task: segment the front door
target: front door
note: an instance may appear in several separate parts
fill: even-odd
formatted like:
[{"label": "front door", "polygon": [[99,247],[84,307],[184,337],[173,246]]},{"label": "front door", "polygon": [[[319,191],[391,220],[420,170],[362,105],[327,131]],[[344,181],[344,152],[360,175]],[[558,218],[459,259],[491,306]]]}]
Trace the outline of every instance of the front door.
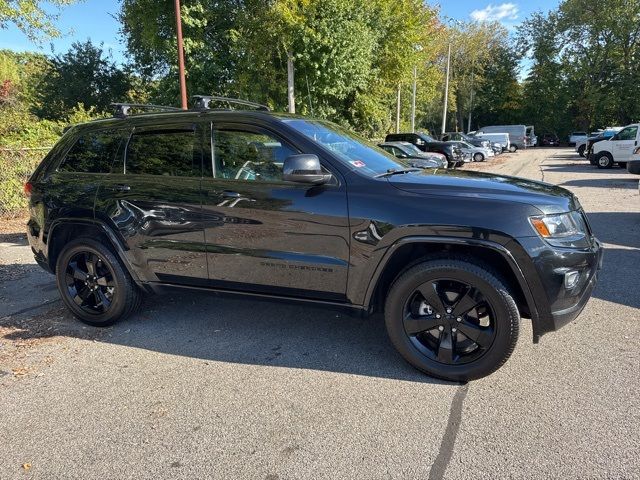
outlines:
[{"label": "front door", "polygon": [[638,132],[638,125],[626,127],[617,134],[611,141],[613,144],[613,150],[614,160],[617,162],[627,162],[631,157],[636,144],[636,140]]},{"label": "front door", "polygon": [[273,131],[242,124],[215,124],[212,131],[210,149],[205,151],[203,190],[203,220],[207,245],[210,284],[216,288],[237,289],[259,293],[299,296],[340,301],[345,298],[349,257],[349,235],[346,188],[335,173],[333,181],[326,185],[315,186],[282,181],[282,164],[289,155],[303,153]]},{"label": "front door", "polygon": [[112,173],[105,177],[96,200],[96,214],[117,229],[129,247],[127,254],[132,265],[142,280],[181,284],[205,285],[208,281],[201,203],[202,149],[203,130],[194,123],[181,123],[138,127],[134,128],[128,140],[123,156],[114,166]]}]

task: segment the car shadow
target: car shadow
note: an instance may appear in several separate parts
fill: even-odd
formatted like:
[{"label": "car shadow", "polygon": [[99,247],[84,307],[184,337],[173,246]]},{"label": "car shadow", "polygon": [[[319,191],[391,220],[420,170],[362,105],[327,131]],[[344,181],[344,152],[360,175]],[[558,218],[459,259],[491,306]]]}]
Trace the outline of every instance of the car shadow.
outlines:
[{"label": "car shadow", "polygon": [[25,233],[0,233],[0,243],[9,243],[22,246],[28,246],[28,241]]},{"label": "car shadow", "polygon": [[450,385],[455,384],[429,377],[408,365],[395,350],[388,339],[381,315],[362,318],[335,309],[303,304],[283,303],[269,300],[178,290],[163,295],[147,297],[138,313],[114,326],[103,329],[88,327],[73,318],[60,303],[53,305],[48,312],[49,318],[44,325],[37,315],[30,314],[28,321],[23,315],[0,317],[0,340],[21,341],[50,336],[64,336],[84,338],[172,355],[184,356],[205,361],[269,366],[278,368],[308,369],[423,383]]},{"label": "car shadow", "polygon": [[640,178],[632,178],[622,177],[618,179],[605,178],[601,179],[584,179],[572,180],[559,184],[559,186],[589,187],[602,188],[619,188],[637,190]]}]

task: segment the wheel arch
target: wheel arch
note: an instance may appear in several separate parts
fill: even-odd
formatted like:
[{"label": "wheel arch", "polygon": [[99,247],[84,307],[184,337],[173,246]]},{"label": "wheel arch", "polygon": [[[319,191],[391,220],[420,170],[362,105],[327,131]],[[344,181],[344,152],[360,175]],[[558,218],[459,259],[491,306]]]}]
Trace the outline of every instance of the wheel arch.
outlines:
[{"label": "wheel arch", "polygon": [[540,336],[538,327],[539,315],[532,293],[524,275],[513,256],[505,246],[488,240],[448,237],[431,237],[422,236],[402,238],[390,246],[375,271],[370,281],[366,292],[364,305],[368,311],[379,310],[393,281],[402,273],[416,264],[426,260],[453,256],[474,261],[482,265],[487,265],[499,273],[507,285],[517,304],[522,316],[532,320],[534,334],[533,339],[536,344]]},{"label": "wheel arch", "polygon": [[64,245],[72,239],[83,236],[87,236],[98,239],[112,250],[121,261],[136,283],[140,282],[127,257],[124,253],[127,248],[123,239],[119,238],[108,226],[99,220],[74,218],[58,218],[50,227],[47,237],[47,250],[46,255],[50,269],[54,274],[58,257]]}]

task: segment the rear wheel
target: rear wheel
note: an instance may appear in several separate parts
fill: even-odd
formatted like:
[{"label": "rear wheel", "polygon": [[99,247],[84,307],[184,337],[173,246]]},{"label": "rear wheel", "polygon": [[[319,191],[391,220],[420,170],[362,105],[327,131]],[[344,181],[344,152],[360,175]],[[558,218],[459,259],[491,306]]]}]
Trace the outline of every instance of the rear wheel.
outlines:
[{"label": "rear wheel", "polygon": [[455,381],[466,381],[486,376],[498,369],[510,356],[517,341],[519,326],[519,314],[515,301],[497,274],[489,269],[466,260],[444,259],[422,262],[399,276],[390,289],[385,305],[385,322],[390,339],[401,355],[414,367],[432,376]]},{"label": "rear wheel", "polygon": [[517,150],[517,146],[515,145],[510,145],[509,148],[509,152],[512,153],[516,152]]},{"label": "rear wheel", "polygon": [[473,157],[474,162],[480,162],[484,161],[484,156],[482,153],[478,152],[476,152]]},{"label": "rear wheel", "polygon": [[92,326],[108,326],[130,315],[139,305],[141,298],[140,293],[130,276],[110,249],[98,241],[91,238],[78,238],[65,246],[58,258],[56,266],[56,277],[57,285],[63,301],[67,307],[78,319]]},{"label": "rear wheel", "polygon": [[601,152],[596,155],[596,163],[597,167],[603,169],[607,169],[612,168],[614,163],[613,156],[608,152]]}]

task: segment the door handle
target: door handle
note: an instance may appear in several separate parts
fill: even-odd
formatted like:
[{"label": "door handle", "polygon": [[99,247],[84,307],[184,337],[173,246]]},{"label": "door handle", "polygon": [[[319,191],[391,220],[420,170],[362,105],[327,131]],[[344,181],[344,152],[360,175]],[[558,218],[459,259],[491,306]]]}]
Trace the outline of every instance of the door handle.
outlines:
[{"label": "door handle", "polygon": [[130,191],[130,189],[131,189],[129,185],[119,184],[117,184],[112,186],[112,190],[114,191],[123,192]]},{"label": "door handle", "polygon": [[241,197],[240,193],[226,190],[222,192],[222,196],[223,198],[232,199],[236,199]]}]

